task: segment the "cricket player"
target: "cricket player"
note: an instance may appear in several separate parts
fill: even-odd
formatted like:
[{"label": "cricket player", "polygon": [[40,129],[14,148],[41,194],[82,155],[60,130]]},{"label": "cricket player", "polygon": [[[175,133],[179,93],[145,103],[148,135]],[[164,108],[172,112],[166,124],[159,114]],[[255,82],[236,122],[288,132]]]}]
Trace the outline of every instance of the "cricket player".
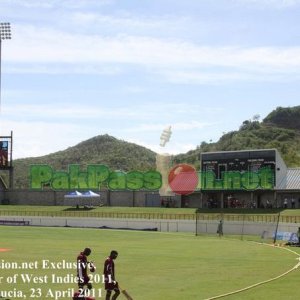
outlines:
[{"label": "cricket player", "polygon": [[[90,279],[87,273],[88,269],[88,267],[90,264],[88,261],[87,257],[91,254],[91,249],[89,248],[85,248],[83,252],[79,252],[81,253],[77,256],[77,271],[78,285],[79,289],[83,289],[86,285],[88,289],[92,289],[92,285],[93,284],[89,283]],[[93,264],[90,269],[91,272],[94,272],[95,268],[94,270]]]},{"label": "cricket player", "polygon": [[[118,252],[114,250],[112,250],[109,257],[107,257],[104,263],[104,271],[103,271],[105,282],[106,297],[105,300],[116,300],[120,294],[118,283],[115,279],[115,266],[114,261],[117,257],[118,256]],[[113,291],[114,291],[114,295],[110,298]]]}]

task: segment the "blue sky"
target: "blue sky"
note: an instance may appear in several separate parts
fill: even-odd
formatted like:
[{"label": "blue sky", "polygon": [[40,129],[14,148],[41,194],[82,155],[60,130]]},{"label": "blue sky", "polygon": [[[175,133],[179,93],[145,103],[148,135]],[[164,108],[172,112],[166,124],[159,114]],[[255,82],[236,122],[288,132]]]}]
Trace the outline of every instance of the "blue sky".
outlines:
[{"label": "blue sky", "polygon": [[[0,0],[0,22],[11,22],[12,40],[2,41],[2,99],[0,119],[0,135],[9,135],[12,129],[14,136],[13,158],[40,156],[61,150],[98,135],[106,134],[147,147],[157,152],[182,153],[195,148],[203,141],[216,141],[226,132],[238,129],[242,122],[258,114],[263,118],[275,108],[300,105],[300,0],[92,0]],[[161,131],[168,126],[172,126],[173,135],[165,148],[159,146]]]}]

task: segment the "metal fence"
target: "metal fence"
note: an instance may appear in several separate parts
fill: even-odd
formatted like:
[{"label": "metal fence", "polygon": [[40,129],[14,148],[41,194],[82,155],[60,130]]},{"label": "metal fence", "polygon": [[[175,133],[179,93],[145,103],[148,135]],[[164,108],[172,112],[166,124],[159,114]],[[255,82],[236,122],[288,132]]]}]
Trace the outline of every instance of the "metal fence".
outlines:
[{"label": "metal fence", "polygon": [[[236,221],[245,222],[243,221],[252,222],[276,222],[278,219],[278,214],[227,214],[223,213],[215,214],[207,214],[197,213],[196,216],[197,220],[208,221],[221,220],[232,221]],[[284,223],[300,223],[300,216],[295,216],[279,215],[279,222]]]},{"label": "metal fence", "polygon": [[[158,213],[118,212],[109,212],[79,211],[74,210],[70,211],[28,211],[0,210],[0,216],[14,216],[55,217],[79,217],[90,218],[133,219],[146,219],[153,220],[151,219],[184,220],[214,221],[222,219],[227,221],[258,222],[274,222],[278,220],[278,214],[237,214],[215,213],[188,213],[186,214]],[[299,223],[300,227],[300,216],[294,216],[280,215],[279,222],[284,223]]]},{"label": "metal fence", "polygon": [[133,213],[127,212],[129,213],[115,212],[103,212],[81,211],[58,211],[54,212],[48,211],[14,211],[4,210],[0,212],[0,216],[26,216],[43,217],[41,216],[48,217],[73,217],[96,218],[107,218],[138,219],[157,219],[180,220],[195,220],[195,213],[184,214],[180,214],[152,213]]}]

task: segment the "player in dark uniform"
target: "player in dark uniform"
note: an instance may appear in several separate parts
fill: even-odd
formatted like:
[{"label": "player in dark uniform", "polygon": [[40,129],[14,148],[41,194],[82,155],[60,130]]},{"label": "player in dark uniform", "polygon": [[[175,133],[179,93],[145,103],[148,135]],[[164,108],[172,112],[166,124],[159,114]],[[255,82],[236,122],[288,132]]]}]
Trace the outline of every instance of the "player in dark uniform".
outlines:
[{"label": "player in dark uniform", "polygon": [[87,256],[88,257],[91,253],[91,249],[89,248],[85,248],[83,252],[79,252],[81,253],[77,256],[77,269],[78,287],[83,290],[84,286],[87,286],[88,289],[92,289],[92,285],[93,284],[89,283],[90,279],[87,273],[87,272],[90,266],[90,271],[94,273],[95,269],[92,263],[88,262]]},{"label": "player in dark uniform", "polygon": [[77,256],[77,275],[79,291],[74,293],[73,300],[93,300],[95,299],[90,297],[86,297],[85,298],[83,289],[84,289],[86,285],[87,289],[92,289],[92,284],[88,281],[90,281],[90,279],[87,273],[89,268],[90,272],[94,272],[95,271],[95,267],[93,263],[88,261],[88,257],[91,253],[91,249],[89,248],[85,248],[83,252],[79,252],[81,253]]},{"label": "player in dark uniform", "polygon": [[[114,250],[112,250],[109,257],[105,260],[104,265],[104,274],[105,284],[106,296],[105,300],[115,300],[120,295],[120,291],[118,286],[118,282],[115,279],[115,268],[114,261],[117,257],[118,256],[118,252]],[[112,292],[113,291],[115,291],[114,295],[110,299]]]}]

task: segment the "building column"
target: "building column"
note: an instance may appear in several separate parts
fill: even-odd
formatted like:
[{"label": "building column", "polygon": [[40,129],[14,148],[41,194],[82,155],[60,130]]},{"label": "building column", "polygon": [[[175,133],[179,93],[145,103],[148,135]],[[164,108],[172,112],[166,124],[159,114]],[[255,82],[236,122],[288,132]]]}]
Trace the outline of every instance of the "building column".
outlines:
[{"label": "building column", "polygon": [[224,207],[224,193],[222,190],[221,195],[221,204],[220,202],[221,206],[222,210]]},{"label": "building column", "polygon": [[277,197],[277,193],[274,189],[274,197],[273,195],[274,199],[274,207],[277,208],[278,208],[278,201]]},{"label": "building column", "polygon": [[135,207],[135,192],[133,189],[132,194],[132,207]]},{"label": "building column", "polygon": [[10,167],[9,172],[9,188],[12,189],[13,189],[14,185],[14,168],[12,167]]}]

